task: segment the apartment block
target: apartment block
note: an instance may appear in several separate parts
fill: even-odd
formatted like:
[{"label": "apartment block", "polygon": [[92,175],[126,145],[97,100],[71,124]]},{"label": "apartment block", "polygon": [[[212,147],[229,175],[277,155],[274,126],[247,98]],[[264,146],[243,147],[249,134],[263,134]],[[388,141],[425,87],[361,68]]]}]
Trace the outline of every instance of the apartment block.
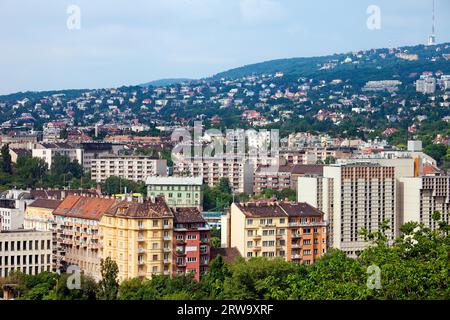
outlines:
[{"label": "apartment block", "polygon": [[61,263],[60,259],[63,251],[62,244],[56,240],[58,240],[57,233],[58,225],[53,212],[61,203],[61,200],[47,199],[37,199],[27,206],[25,213],[24,224],[24,228],[28,230],[44,231],[48,231],[52,232],[52,250],[53,248],[52,257],[52,271],[56,272],[59,268]]},{"label": "apartment block", "polygon": [[67,156],[71,161],[77,161],[81,166],[83,163],[83,149],[78,147],[74,147],[67,143],[37,143],[32,150],[32,157],[43,159],[47,164],[50,169],[53,162],[54,157],[58,154]]},{"label": "apartment block", "polygon": [[184,207],[196,207],[201,210],[203,202],[203,177],[147,177],[146,183],[148,192],[147,193],[148,196],[164,196],[165,199],[169,207],[179,208]]},{"label": "apartment block", "polygon": [[306,203],[272,202],[259,202],[240,204],[233,203],[231,207],[231,213],[227,229],[231,232],[228,247],[236,247],[242,256],[248,258],[257,257],[280,258],[298,263],[312,264],[327,251],[327,224],[321,211]]},{"label": "apartment block", "polygon": [[12,271],[20,271],[29,275],[35,275],[45,271],[52,271],[52,233],[48,231],[43,232],[39,231],[27,230],[16,230],[0,231],[0,278],[7,277]]},{"label": "apartment block", "polygon": [[173,269],[173,214],[165,202],[163,197],[150,197],[150,200],[137,202],[127,201],[121,201],[106,211],[100,222],[100,226],[103,239],[103,258],[110,257],[117,262],[119,269],[119,280],[121,281],[135,277],[150,278],[154,275],[172,275]]},{"label": "apartment block", "polygon": [[9,230],[22,229],[24,226],[24,220],[25,212],[27,205],[33,201],[29,191],[25,190],[13,189],[1,193],[0,198],[0,210],[1,230]]},{"label": "apartment block", "polygon": [[276,167],[259,166],[254,175],[254,193],[259,194],[263,192],[267,189],[271,189],[281,191],[285,189],[291,189],[296,190],[298,177],[308,175],[323,175],[323,165],[299,165],[289,164]]},{"label": "apartment block", "polygon": [[387,235],[391,244],[399,234],[399,220],[396,198],[397,187],[394,167],[370,163],[355,163],[353,164],[341,164],[324,167],[323,177],[299,177],[298,182],[298,201],[306,202],[321,209],[325,214],[325,219],[329,222],[330,246],[343,250],[350,256],[355,256],[366,247],[366,241],[360,233],[363,228],[372,231],[380,230],[381,223],[388,220],[389,224]]},{"label": "apartment block", "polygon": [[441,217],[444,221],[449,222],[450,208],[450,176],[425,176],[421,177],[404,177],[399,179],[400,209],[403,223],[412,222],[422,223],[428,227],[436,230],[437,224],[433,221],[432,216],[435,211],[440,212]]},{"label": "apartment block", "polygon": [[174,230],[173,234],[174,242],[174,251],[173,260],[174,274],[192,274],[196,280],[200,280],[201,276],[207,272],[210,259],[210,228],[198,209],[194,208],[176,208],[172,209],[174,216]]},{"label": "apartment block", "polygon": [[253,177],[254,167],[253,163],[237,158],[228,159],[226,158],[202,158],[204,159],[183,160],[174,163],[174,175],[179,176],[186,176],[203,177],[204,183],[212,187],[218,184],[221,178],[228,178],[230,182],[230,187],[235,194],[242,193],[253,194]]},{"label": "apartment block", "polygon": [[167,160],[163,160],[145,156],[109,156],[95,159],[91,159],[91,179],[99,183],[103,182],[109,177],[114,176],[129,180],[136,181],[134,182],[145,181],[150,176],[167,176]]},{"label": "apartment block", "polygon": [[58,242],[62,244],[62,254],[61,261],[63,270],[70,265],[76,265],[86,274],[98,280],[100,279],[101,240],[100,231],[100,220],[105,212],[116,203],[114,199],[68,195],[53,212],[57,225],[57,234]]}]

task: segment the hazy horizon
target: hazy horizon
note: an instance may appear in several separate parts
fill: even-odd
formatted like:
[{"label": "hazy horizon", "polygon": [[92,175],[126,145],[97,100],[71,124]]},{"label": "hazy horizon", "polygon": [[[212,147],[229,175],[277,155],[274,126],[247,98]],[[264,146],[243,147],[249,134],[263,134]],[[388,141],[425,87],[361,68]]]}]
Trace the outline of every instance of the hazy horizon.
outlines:
[{"label": "hazy horizon", "polygon": [[[397,1],[379,0],[343,0],[338,3],[322,0],[313,1],[275,0],[138,0],[130,5],[119,0],[90,2],[86,0],[53,2],[49,0],[41,0],[38,7],[33,1],[19,0],[3,0],[0,4],[0,29],[2,33],[0,69],[3,76],[0,82],[0,95],[23,91],[47,91],[52,90],[106,88],[139,84],[161,79],[185,78],[198,79],[241,66],[272,60],[286,58],[320,56],[368,49],[425,44],[428,36],[431,32],[431,0],[401,0]],[[443,0],[436,0],[436,31],[438,43],[450,42],[450,2]],[[371,30],[365,25],[369,16],[366,9],[371,5],[377,5],[381,11],[381,29]],[[69,5],[76,5],[81,9],[80,29],[71,30],[65,25],[70,15],[67,11]]]}]

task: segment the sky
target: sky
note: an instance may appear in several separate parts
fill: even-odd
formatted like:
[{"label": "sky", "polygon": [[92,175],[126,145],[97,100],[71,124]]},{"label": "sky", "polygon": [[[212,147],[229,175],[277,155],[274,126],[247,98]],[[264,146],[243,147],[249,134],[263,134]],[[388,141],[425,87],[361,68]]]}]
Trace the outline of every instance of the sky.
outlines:
[{"label": "sky", "polygon": [[[425,43],[431,31],[431,0],[69,0],[0,0],[0,95],[16,92],[84,88],[107,88],[125,85],[134,85],[162,78],[203,78],[238,66],[281,58],[312,56],[346,52],[363,49],[392,47]],[[450,42],[450,0],[436,0],[436,32],[438,43]],[[379,10],[379,28],[368,28],[367,21],[374,12],[367,9],[375,5]]]}]

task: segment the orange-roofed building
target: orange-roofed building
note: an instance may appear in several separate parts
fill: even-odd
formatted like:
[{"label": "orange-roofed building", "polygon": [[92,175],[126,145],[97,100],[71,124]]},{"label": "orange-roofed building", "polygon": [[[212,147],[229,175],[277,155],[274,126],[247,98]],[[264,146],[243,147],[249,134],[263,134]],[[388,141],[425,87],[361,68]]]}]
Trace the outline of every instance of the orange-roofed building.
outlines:
[{"label": "orange-roofed building", "polygon": [[72,265],[76,265],[86,274],[98,280],[100,279],[100,270],[101,248],[99,228],[99,222],[105,212],[117,202],[114,199],[68,195],[53,212],[59,226],[58,231],[58,240],[62,245],[62,254],[61,261],[63,270]]}]

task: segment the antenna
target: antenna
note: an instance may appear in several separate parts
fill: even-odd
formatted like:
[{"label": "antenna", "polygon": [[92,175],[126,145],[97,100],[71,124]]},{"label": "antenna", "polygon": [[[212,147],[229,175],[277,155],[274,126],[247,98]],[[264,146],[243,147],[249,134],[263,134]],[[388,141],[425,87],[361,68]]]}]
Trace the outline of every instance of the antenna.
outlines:
[{"label": "antenna", "polygon": [[436,44],[435,27],[435,0],[432,0],[432,32],[428,39],[428,45],[434,45]]},{"label": "antenna", "polygon": [[435,0],[432,1],[433,6],[432,11],[432,35],[435,35]]}]

